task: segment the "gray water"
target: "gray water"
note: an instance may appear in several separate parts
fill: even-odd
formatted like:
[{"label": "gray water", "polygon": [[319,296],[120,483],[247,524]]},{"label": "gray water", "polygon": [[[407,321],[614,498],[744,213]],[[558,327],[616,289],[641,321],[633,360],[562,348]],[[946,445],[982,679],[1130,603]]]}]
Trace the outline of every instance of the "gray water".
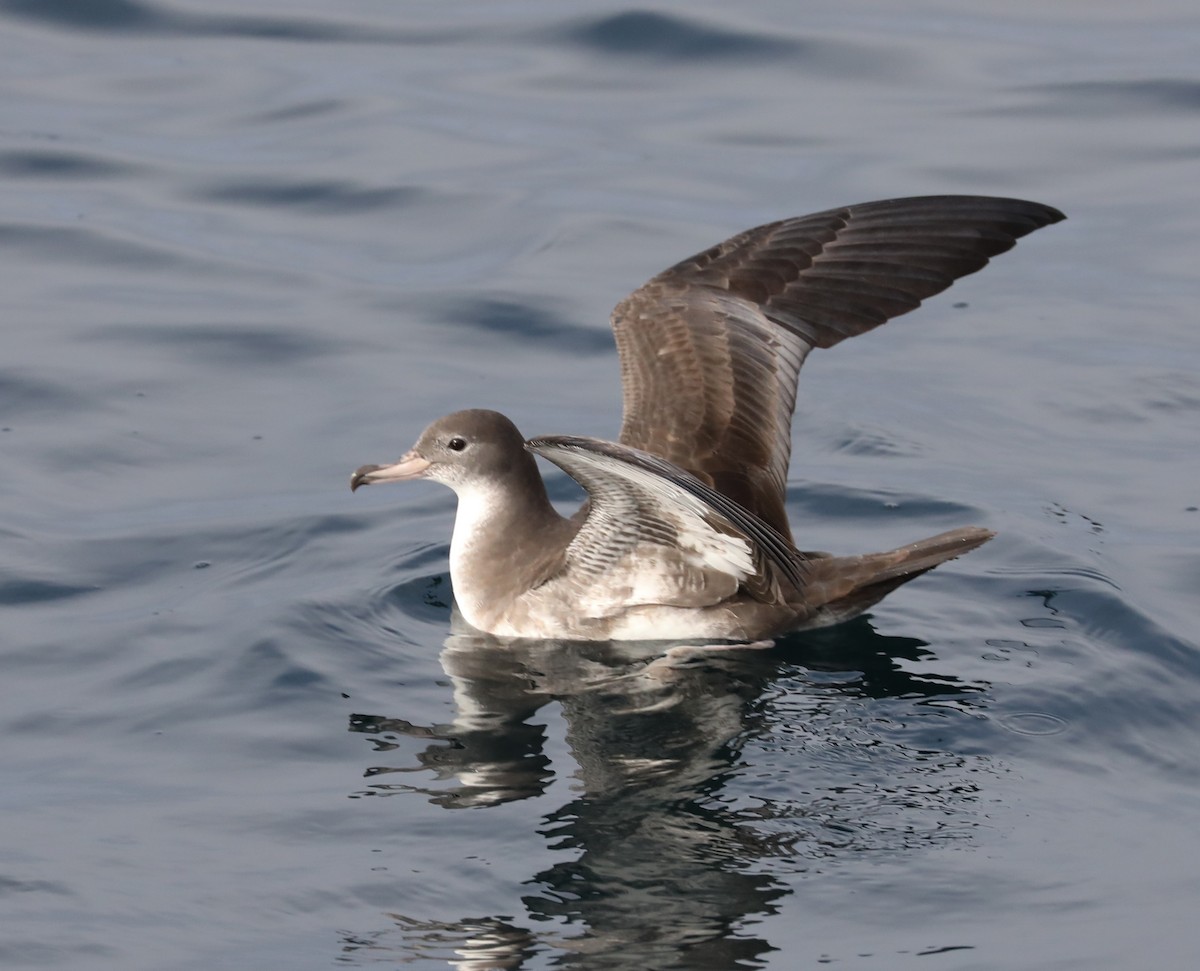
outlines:
[{"label": "gray water", "polygon": [[[1200,15],[1193,2],[990,3],[548,2],[0,0],[0,624],[0,969],[509,968],[1185,969],[1200,960],[1200,660],[1196,627],[1200,601]],[[940,192],[1017,195],[1061,207],[1069,216],[904,320],[811,358],[802,377],[788,509],[803,546],[847,552],[881,549],[962,524],[990,526],[997,540],[897,592],[863,619],[759,651],[665,662],[654,647],[542,646],[505,651],[451,632],[447,551],[453,495],[429,484],[348,492],[353,468],[397,457],[431,418],[463,406],[499,407],[527,433],[615,434],[620,390],[606,315],[617,300],[667,264],[758,222],[873,198]]]}]

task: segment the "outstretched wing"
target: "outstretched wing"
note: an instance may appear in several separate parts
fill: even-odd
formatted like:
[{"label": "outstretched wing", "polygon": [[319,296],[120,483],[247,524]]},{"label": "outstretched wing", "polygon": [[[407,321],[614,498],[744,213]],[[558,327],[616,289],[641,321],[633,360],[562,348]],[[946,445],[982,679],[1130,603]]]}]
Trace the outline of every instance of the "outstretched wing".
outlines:
[{"label": "outstretched wing", "polygon": [[700,607],[718,603],[741,590],[762,601],[775,604],[803,587],[806,560],[776,530],[691,475],[657,456],[619,444],[582,437],[555,436],[532,439],[525,446],[562,468],[586,489],[589,500],[586,517],[566,552],[567,567],[591,600],[588,609],[603,614],[603,601],[620,608],[636,602]]},{"label": "outstretched wing", "polygon": [[1053,208],[1022,200],[965,196],[930,196],[871,202],[776,222],[743,232],[660,273],[616,306],[611,319],[621,361],[624,413],[620,443],[667,459],[770,524],[782,537],[791,538],[784,504],[797,376],[807,354],[813,347],[828,347],[911,310],[1014,245],[1018,238],[1065,217]]}]

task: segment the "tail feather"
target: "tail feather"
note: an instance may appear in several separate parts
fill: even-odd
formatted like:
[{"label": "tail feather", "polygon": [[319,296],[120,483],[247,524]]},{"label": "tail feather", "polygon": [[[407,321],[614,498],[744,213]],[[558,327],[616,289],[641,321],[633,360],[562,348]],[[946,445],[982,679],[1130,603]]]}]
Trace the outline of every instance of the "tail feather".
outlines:
[{"label": "tail feather", "polygon": [[808,561],[813,576],[805,589],[805,599],[815,606],[823,624],[836,623],[854,616],[873,605],[897,587],[945,562],[980,546],[995,535],[992,531],[978,527],[962,527],[890,551],[849,557],[829,557]]},{"label": "tail feather", "polygon": [[868,569],[876,568],[877,572],[866,580],[865,586],[894,579],[907,579],[929,570],[941,563],[975,549],[994,536],[994,532],[980,527],[963,527],[930,537],[885,553],[865,555],[859,558]]}]

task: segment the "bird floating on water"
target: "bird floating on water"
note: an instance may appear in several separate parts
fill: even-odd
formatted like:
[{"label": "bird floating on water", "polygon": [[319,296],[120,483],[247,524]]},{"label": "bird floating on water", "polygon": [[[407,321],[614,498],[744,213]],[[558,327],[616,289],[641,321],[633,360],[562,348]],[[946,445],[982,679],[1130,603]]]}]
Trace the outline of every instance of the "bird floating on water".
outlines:
[{"label": "bird floating on water", "polygon": [[[873,329],[981,268],[1028,233],[1066,218],[1054,208],[1022,200],[969,196],[931,196],[868,202],[751,228],[662,272],[617,304],[611,318],[622,370],[623,421],[617,442],[577,436],[546,436],[525,440],[509,418],[491,410],[462,410],[434,421],[395,464],[362,466],[352,475],[351,486],[429,478],[454,489],[459,502],[450,549],[450,573],[462,618],[482,632],[505,637],[589,640],[759,639],[844,621],[864,611],[898,586],[992,538],[987,528],[962,527],[885,552],[845,556],[799,551],[784,509],[797,376],[808,353]],[[539,455],[560,467],[587,490],[587,502],[569,519],[553,509],[533,456]]]}]

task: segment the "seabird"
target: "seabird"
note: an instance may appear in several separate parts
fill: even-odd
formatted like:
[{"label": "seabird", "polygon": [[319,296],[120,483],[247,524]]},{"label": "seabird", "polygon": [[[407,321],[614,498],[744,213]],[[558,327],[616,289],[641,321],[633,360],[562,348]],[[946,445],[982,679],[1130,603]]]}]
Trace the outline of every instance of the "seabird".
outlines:
[{"label": "seabird", "polygon": [[[424,478],[444,483],[458,494],[458,507],[450,549],[450,573],[461,617],[482,632],[504,637],[589,640],[756,639],[841,622],[862,612],[898,586],[992,538],[990,530],[966,526],[886,552],[847,556],[797,550],[784,508],[797,377],[806,356],[904,314],[1013,246],[1019,237],[1065,218],[1057,209],[1029,201],[973,196],[928,196],[868,202],[751,228],[662,272],[617,304],[611,318],[622,370],[623,420],[617,442],[577,436],[545,436],[526,440],[508,418],[492,410],[458,410],[432,423],[395,464],[362,466],[352,475],[351,486]],[[548,497],[534,455],[558,465],[587,491],[587,500],[575,516],[561,517]]]}]

